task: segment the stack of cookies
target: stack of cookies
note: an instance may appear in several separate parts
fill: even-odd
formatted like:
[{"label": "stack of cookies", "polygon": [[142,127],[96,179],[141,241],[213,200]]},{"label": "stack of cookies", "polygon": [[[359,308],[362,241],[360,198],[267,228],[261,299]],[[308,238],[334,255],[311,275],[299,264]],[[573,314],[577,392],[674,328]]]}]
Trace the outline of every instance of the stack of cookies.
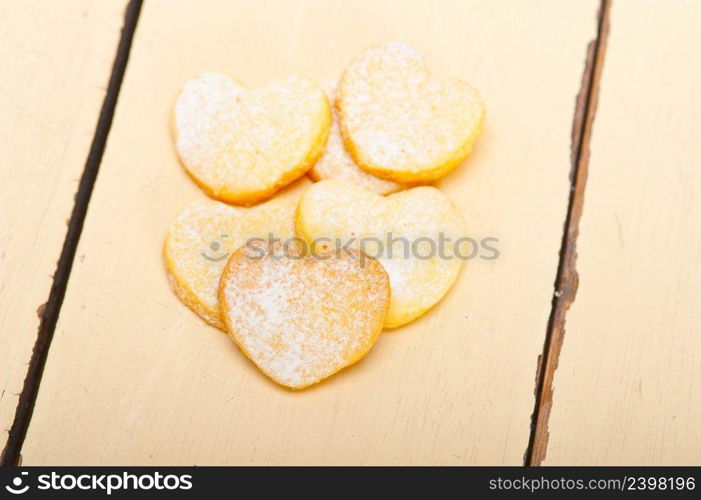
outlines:
[{"label": "stack of cookies", "polygon": [[[339,82],[322,86],[297,76],[250,90],[228,76],[209,72],[186,84],[174,104],[173,127],[178,158],[193,179],[215,201],[197,202],[185,208],[172,224],[165,239],[164,254],[169,283],[181,301],[211,325],[226,332],[259,369],[277,383],[295,390],[310,386],[365,357],[384,328],[395,328],[413,321],[439,302],[456,280],[463,261],[440,245],[465,239],[463,216],[444,194],[428,184],[454,169],[470,152],[482,128],[486,108],[480,96],[473,87],[459,80],[431,80],[418,51],[403,43],[391,43],[367,49],[346,68]],[[307,173],[315,182],[309,188],[275,198],[275,193]]]}]

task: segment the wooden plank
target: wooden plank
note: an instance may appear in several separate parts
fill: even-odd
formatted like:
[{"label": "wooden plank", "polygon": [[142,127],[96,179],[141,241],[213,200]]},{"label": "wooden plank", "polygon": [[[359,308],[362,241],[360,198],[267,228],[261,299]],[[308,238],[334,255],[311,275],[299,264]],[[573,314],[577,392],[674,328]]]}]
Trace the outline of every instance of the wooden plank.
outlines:
[{"label": "wooden plank", "polygon": [[[588,44],[595,35],[598,1],[569,3],[553,0],[525,3],[506,1],[302,1],[230,2],[222,0],[193,4],[185,1],[147,2],[142,11],[115,120],[78,251],[80,257],[71,278],[23,454],[26,463],[257,464],[521,463],[528,443],[537,359],[543,346],[569,190],[570,134]],[[349,60],[367,45],[395,39],[412,42],[425,56],[434,74],[466,78],[482,91],[488,105],[487,128],[468,164],[439,183],[465,214],[473,237],[499,237],[500,258],[494,261],[476,259],[468,263],[455,288],[437,308],[410,326],[385,334],[365,361],[315,388],[299,393],[284,392],[255,371],[225,336],[206,326],[177,301],[168,287],[161,260],[161,246],[167,226],[187,202],[204,197],[178,165],[169,132],[170,107],[179,88],[187,79],[209,69],[229,72],[251,86],[295,72],[321,81],[338,76]]]},{"label": "wooden plank", "polygon": [[701,259],[701,142],[697,139],[701,123],[701,62],[696,49],[701,43],[701,3],[689,1],[649,1],[615,0],[612,5],[610,29],[590,147],[590,158],[577,249],[578,292],[566,318],[564,342],[555,377],[545,464],[701,464],[701,317],[701,278],[698,264]]},{"label": "wooden plank", "polygon": [[48,298],[56,265],[66,234],[66,221],[70,215],[79,180],[86,161],[109,78],[123,19],[124,1],[111,2],[82,0],[55,2],[13,0],[0,2],[0,73],[2,80],[0,89],[0,347],[0,451],[4,447],[15,413],[35,341],[44,304]]}]

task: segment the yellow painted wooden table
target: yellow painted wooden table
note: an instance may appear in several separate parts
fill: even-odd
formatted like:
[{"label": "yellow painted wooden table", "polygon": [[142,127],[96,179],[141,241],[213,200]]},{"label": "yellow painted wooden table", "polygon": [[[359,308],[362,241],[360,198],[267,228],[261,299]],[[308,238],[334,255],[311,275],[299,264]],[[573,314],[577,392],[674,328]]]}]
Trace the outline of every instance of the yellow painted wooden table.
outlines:
[{"label": "yellow painted wooden table", "polygon": [[[701,464],[701,324],[696,313],[701,305],[701,211],[698,132],[701,121],[701,62],[694,52],[701,41],[701,4],[693,1],[560,0],[351,1],[289,0],[188,2],[184,0],[30,2],[14,0],[0,4],[0,75],[0,203],[0,442],[4,463],[52,464]],[[233,75],[251,86],[296,73],[322,81],[337,77],[352,57],[368,45],[403,39],[420,49],[433,74],[463,78],[481,90],[489,108],[485,132],[465,164],[438,183],[466,216],[470,236],[499,238],[499,259],[469,261],[449,295],[424,318],[383,336],[365,361],[317,387],[297,394],[282,390],[257,373],[225,335],[206,325],[179,303],[167,285],[160,249],[168,223],[189,201],[206,199],[178,164],[169,131],[170,108],[184,81],[210,69]]]}]

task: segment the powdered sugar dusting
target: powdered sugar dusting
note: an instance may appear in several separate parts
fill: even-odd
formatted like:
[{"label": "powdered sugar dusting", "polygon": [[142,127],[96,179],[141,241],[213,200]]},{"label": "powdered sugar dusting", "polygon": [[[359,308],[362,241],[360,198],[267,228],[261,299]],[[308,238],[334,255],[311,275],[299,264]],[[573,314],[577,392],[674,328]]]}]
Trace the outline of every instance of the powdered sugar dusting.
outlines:
[{"label": "powdered sugar dusting", "polygon": [[353,182],[365,188],[382,195],[391,193],[406,188],[401,184],[380,178],[362,170],[355,162],[345,148],[338,124],[338,117],[333,104],[336,97],[336,81],[327,81],[323,86],[333,110],[333,120],[329,132],[328,140],[323,154],[310,171],[310,175],[314,180],[337,179]]},{"label": "powdered sugar dusting", "polygon": [[339,102],[343,132],[354,145],[359,163],[386,171],[401,171],[418,172],[434,168],[457,156],[466,156],[482,124],[484,107],[480,96],[470,85],[458,80],[430,81],[421,57],[415,49],[404,43],[393,42],[368,49],[348,66],[340,83]]},{"label": "powdered sugar dusting", "polygon": [[229,77],[213,73],[207,73],[187,83],[176,101],[174,120],[177,150],[183,163],[190,173],[216,197],[235,202],[284,185],[304,174],[318,156],[325,140],[330,119],[328,102],[322,90],[311,81],[293,76],[284,81],[274,82],[264,87],[247,90]]},{"label": "powdered sugar dusting", "polygon": [[325,260],[308,257],[301,259],[285,257],[279,245],[273,252],[268,252],[262,260],[251,259],[243,249],[232,260],[224,276],[222,293],[224,297],[223,310],[235,341],[263,372],[280,384],[293,388],[301,388],[317,382],[360,359],[372,346],[381,330],[389,299],[389,284],[382,268],[376,261],[367,261],[364,268],[359,260],[338,253]]},{"label": "powdered sugar dusting", "polygon": [[[439,301],[453,284],[463,261],[453,255],[445,259],[436,251],[442,235],[453,242],[465,236],[463,217],[446,196],[434,187],[418,187],[383,197],[377,195],[356,185],[340,181],[328,180],[312,185],[302,197],[298,209],[297,229],[307,239],[326,237],[334,241],[348,242],[355,237],[352,248],[361,248],[361,239],[377,238],[383,245],[383,253],[378,255],[365,248],[366,252],[380,261],[390,278],[392,298],[386,326],[398,326],[416,318]],[[446,243],[445,257],[453,248]],[[436,252],[431,255],[434,243]],[[388,239],[391,234],[391,246]]]},{"label": "powdered sugar dusting", "polygon": [[185,208],[170,226],[164,245],[164,254],[171,286],[182,301],[210,324],[224,330],[219,311],[218,287],[221,274],[229,256],[245,243],[250,237],[267,238],[270,233],[281,239],[291,237],[294,233],[294,214],[297,204],[294,198],[279,198],[251,208],[236,208],[216,201],[195,202]]}]

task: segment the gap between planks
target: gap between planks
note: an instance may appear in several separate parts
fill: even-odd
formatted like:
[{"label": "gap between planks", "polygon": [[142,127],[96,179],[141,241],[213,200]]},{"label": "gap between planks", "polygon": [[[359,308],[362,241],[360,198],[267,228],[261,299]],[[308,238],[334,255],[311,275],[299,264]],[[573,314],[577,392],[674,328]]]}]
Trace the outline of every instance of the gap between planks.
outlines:
[{"label": "gap between planks", "polygon": [[579,230],[579,221],[582,213],[589,158],[589,142],[597,105],[602,66],[605,57],[609,26],[609,15],[611,0],[602,0],[598,15],[597,37],[589,43],[581,88],[576,100],[575,114],[572,130],[571,155],[572,169],[570,176],[571,187],[560,252],[560,259],[555,281],[551,310],[542,354],[538,357],[535,394],[536,398],[531,427],[531,434],[524,458],[524,465],[539,466],[546,456],[549,436],[548,425],[553,395],[553,380],[558,364],[565,333],[565,325],[567,312],[575,299],[578,286],[576,243]]},{"label": "gap between planks", "polygon": [[77,192],[66,235],[54,276],[48,300],[37,309],[40,320],[37,336],[14,418],[5,448],[0,455],[0,466],[17,465],[21,463],[21,450],[31,418],[48,353],[64,297],[91,196],[102,159],[129,56],[133,38],[142,4],[142,0],[130,0],[124,15],[124,22],[105,97],[102,105],[91,145]]}]

